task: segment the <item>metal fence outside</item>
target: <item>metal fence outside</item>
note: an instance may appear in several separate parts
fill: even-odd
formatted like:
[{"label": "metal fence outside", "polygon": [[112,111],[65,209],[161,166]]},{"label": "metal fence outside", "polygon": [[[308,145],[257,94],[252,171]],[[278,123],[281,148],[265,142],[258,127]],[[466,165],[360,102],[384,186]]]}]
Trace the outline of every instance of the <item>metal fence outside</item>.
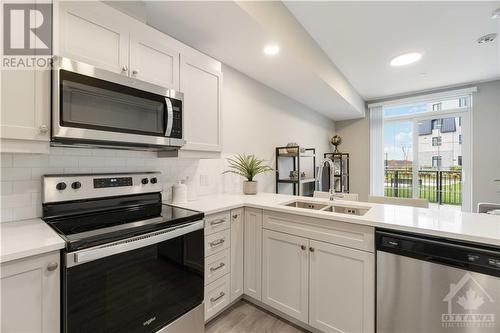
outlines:
[{"label": "metal fence outside", "polygon": [[[443,171],[432,171],[420,170],[418,173],[418,197],[422,199],[426,199],[431,203],[457,205],[461,205],[462,201],[462,172],[449,170]],[[397,169],[385,169],[384,191],[384,195],[390,197],[413,198],[413,178],[411,170]]]}]

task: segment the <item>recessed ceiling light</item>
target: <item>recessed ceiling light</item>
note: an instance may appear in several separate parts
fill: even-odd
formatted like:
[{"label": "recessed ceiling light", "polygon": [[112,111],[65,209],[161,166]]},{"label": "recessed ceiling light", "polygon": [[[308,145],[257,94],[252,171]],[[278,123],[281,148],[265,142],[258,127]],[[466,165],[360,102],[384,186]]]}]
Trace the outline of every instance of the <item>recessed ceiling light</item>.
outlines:
[{"label": "recessed ceiling light", "polygon": [[477,42],[480,44],[483,44],[491,42],[496,38],[497,34],[496,33],[492,33],[483,36],[479,38],[478,38]]},{"label": "recessed ceiling light", "polygon": [[422,53],[413,52],[411,53],[407,53],[393,58],[390,62],[391,66],[401,66],[408,65],[415,62],[419,61],[422,57]]},{"label": "recessed ceiling light", "polygon": [[271,45],[267,45],[263,50],[263,52],[267,55],[271,56],[276,55],[279,53],[280,49],[278,45],[274,44],[269,44]]},{"label": "recessed ceiling light", "polygon": [[500,18],[500,8],[498,8],[492,12],[492,14],[491,18],[494,19]]}]

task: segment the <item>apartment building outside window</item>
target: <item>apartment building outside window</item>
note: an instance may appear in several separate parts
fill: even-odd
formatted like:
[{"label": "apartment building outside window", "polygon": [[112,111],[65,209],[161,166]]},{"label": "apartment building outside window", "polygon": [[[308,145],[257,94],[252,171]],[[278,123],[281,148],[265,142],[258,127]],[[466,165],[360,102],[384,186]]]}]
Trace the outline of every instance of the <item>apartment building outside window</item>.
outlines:
[{"label": "apartment building outside window", "polygon": [[440,102],[441,103],[436,103],[432,104],[432,111],[438,111],[442,110],[442,103]]},{"label": "apartment building outside window", "polygon": [[443,156],[432,156],[432,167],[435,168],[439,168],[441,167],[442,157]]}]

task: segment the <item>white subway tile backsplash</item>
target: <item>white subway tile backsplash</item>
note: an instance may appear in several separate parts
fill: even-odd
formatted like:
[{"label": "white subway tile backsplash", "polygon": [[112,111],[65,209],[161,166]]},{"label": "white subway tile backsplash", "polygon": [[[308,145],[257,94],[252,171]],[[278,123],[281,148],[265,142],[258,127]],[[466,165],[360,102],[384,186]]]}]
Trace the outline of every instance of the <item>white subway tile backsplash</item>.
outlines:
[{"label": "white subway tile backsplash", "polygon": [[13,168],[2,168],[0,172],[1,172],[1,180],[4,181],[12,181],[27,180],[31,179],[31,168],[15,168],[11,167]]},{"label": "white subway tile backsplash", "polygon": [[12,162],[13,156],[12,154],[2,153],[0,159],[1,167],[12,167]]},{"label": "white subway tile backsplash", "polygon": [[[207,195],[214,194],[225,189],[221,173],[224,168],[224,160],[209,160],[157,158],[156,152],[101,149],[90,149],[59,147],[50,147],[50,155],[36,154],[1,154],[1,199],[0,222],[38,217],[42,216],[42,176],[48,174],[100,173],[159,171],[163,174],[160,179],[163,185],[162,197],[168,201],[171,197],[171,187],[179,180],[189,178],[195,185],[197,195]],[[199,187],[200,169],[206,178],[207,186]],[[241,183],[233,186],[241,188]]]}]

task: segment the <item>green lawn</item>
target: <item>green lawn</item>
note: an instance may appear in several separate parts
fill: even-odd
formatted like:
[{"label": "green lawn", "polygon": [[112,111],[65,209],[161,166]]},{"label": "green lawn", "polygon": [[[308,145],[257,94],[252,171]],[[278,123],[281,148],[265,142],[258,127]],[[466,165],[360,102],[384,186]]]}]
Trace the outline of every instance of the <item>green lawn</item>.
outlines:
[{"label": "green lawn", "polygon": [[[460,205],[462,201],[462,186],[461,182],[456,182],[458,183],[448,185],[444,185],[442,191],[442,203],[447,204]],[[427,185],[420,188],[419,193],[419,197],[422,199],[426,199],[433,203],[437,202],[437,195],[435,186],[427,186]],[[412,198],[412,187],[406,188],[399,188],[398,191],[397,197],[406,198]],[[386,186],[384,190],[384,195],[390,197],[396,196],[392,188]]]}]

